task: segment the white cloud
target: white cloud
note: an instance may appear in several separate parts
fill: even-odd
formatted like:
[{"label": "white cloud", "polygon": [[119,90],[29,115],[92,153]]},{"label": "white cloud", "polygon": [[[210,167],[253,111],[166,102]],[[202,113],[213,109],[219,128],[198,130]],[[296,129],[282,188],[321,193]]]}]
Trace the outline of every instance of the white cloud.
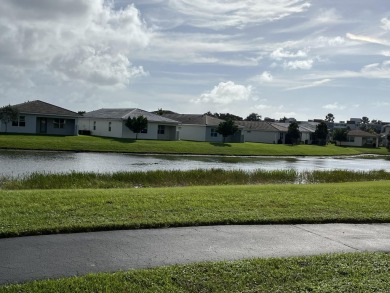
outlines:
[{"label": "white cloud", "polygon": [[382,18],[381,21],[382,25],[381,27],[385,30],[386,30],[390,31],[390,20],[386,18]]},{"label": "white cloud", "polygon": [[314,81],[308,84],[306,84],[298,86],[288,88],[287,90],[294,90],[308,88],[316,87],[321,86],[331,81],[331,79],[324,79],[322,80]]},{"label": "white cloud", "polygon": [[294,53],[286,50],[283,48],[277,48],[277,49],[273,51],[270,55],[270,57],[271,59],[280,60],[284,58],[302,58],[307,56],[307,52],[306,52],[302,50],[298,50],[298,51]]},{"label": "white cloud", "polygon": [[345,106],[341,105],[337,102],[334,103],[325,105],[322,107],[323,109],[332,110],[342,110],[346,108]]},{"label": "white cloud", "polygon": [[381,54],[386,57],[390,57],[390,50],[386,50],[388,51],[382,51]]},{"label": "white cloud", "polygon": [[299,69],[308,70],[312,68],[313,64],[314,61],[311,59],[307,60],[298,60],[294,61],[284,62],[283,67],[286,69],[293,69],[291,70]]},{"label": "white cloud", "polygon": [[264,71],[259,77],[260,81],[263,82],[271,82],[273,81],[273,77],[271,73],[267,71]]},{"label": "white cloud", "polygon": [[252,93],[252,86],[247,86],[236,84],[230,80],[226,82],[221,82],[216,86],[209,92],[202,94],[200,98],[196,100],[193,100],[193,102],[198,103],[206,103],[225,104],[229,104],[236,101],[248,100]]},{"label": "white cloud", "polygon": [[361,72],[363,76],[370,78],[379,78],[390,79],[390,61],[386,61],[382,63],[376,63],[367,65],[362,68]]},{"label": "white cloud", "polygon": [[261,104],[257,105],[255,105],[254,108],[258,110],[270,109],[271,107],[272,106]]},{"label": "white cloud", "polygon": [[121,10],[115,10],[103,0],[67,0],[17,1],[5,0],[0,2],[0,64],[18,67],[30,72],[44,72],[61,76],[64,80],[84,81],[99,85],[127,85],[132,78],[146,74],[141,66],[133,66],[129,58],[134,51],[144,48],[149,44],[150,34],[138,11],[132,4]]},{"label": "white cloud", "polygon": [[390,44],[390,42],[386,40],[373,37],[369,36],[360,35],[356,35],[351,33],[347,33],[346,36],[348,39],[353,40],[365,42],[379,44],[389,46]]},{"label": "white cloud", "polygon": [[169,0],[168,5],[175,11],[188,18],[184,22],[189,25],[214,29],[223,29],[229,27],[237,27],[242,28],[251,24],[256,24],[283,18],[293,14],[304,12],[310,7],[309,1],[303,0],[260,0],[262,1],[246,0],[239,1],[233,0],[216,0],[212,1],[204,0]]}]

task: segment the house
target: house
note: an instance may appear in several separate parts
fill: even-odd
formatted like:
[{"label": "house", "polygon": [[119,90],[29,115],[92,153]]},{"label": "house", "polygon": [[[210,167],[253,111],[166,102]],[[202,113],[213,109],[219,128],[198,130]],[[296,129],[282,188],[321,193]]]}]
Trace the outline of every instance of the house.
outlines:
[{"label": "house", "polygon": [[[223,142],[223,136],[216,132],[217,128],[220,123],[226,121],[204,114],[163,114],[163,117],[175,120],[180,122],[179,131],[179,139],[182,140],[198,141],[209,142]],[[225,142],[243,142],[244,140],[242,136],[242,127],[239,127],[239,131],[234,135],[226,137]]]},{"label": "house", "polygon": [[284,142],[284,135],[285,137],[284,131],[280,131],[278,128],[274,127],[271,123],[263,121],[236,121],[236,124],[243,127],[242,133],[246,142],[270,143],[271,144],[281,143]]},{"label": "house", "polygon": [[[80,116],[78,113],[38,100],[35,100],[11,106],[18,110],[19,115],[17,120],[8,123],[7,128],[7,132],[13,133],[34,134],[63,135],[77,135],[77,122]],[[6,128],[4,124],[0,122],[0,132],[4,132]]]},{"label": "house", "polygon": [[136,134],[129,129],[125,124],[128,118],[143,116],[147,118],[148,122],[147,127],[138,134],[138,139],[165,140],[177,140],[178,135],[177,132],[178,122],[137,108],[105,108],[85,113],[81,119],[79,119],[79,127],[80,133],[87,133],[96,136],[123,138],[136,138]]},{"label": "house", "polygon": [[[318,124],[317,122],[300,122],[302,123],[298,123],[299,129],[301,133],[301,143],[308,144],[312,144],[314,140],[314,135],[316,128]],[[280,135],[280,139],[277,143],[288,143],[286,140],[286,134],[287,134],[290,123],[276,122],[275,123],[271,123],[271,125],[277,129],[281,134]]]},{"label": "house", "polygon": [[347,133],[347,140],[345,141],[340,142],[341,147],[342,146],[346,146],[365,147],[378,147],[379,145],[379,135],[374,134],[358,129],[354,129],[356,130],[352,130]]}]

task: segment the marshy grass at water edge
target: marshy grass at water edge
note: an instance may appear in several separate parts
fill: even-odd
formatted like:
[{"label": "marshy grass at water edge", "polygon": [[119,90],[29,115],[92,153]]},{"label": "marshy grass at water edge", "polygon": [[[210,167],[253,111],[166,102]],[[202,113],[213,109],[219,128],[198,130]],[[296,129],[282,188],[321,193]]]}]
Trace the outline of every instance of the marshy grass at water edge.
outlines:
[{"label": "marshy grass at water edge", "polygon": [[349,171],[345,170],[317,171],[309,171],[299,172],[295,170],[256,170],[252,171],[215,169],[207,170],[198,170],[185,171],[173,170],[163,171],[163,170],[143,172],[125,172],[107,173],[77,172],[53,174],[45,173],[34,173],[21,177],[14,178],[4,177],[0,178],[0,187],[3,189],[13,190],[20,189],[67,189],[90,188],[130,188],[153,187],[199,186],[226,185],[286,184],[291,183],[301,184],[330,183],[386,180],[390,180],[390,173],[383,170],[371,171]]}]

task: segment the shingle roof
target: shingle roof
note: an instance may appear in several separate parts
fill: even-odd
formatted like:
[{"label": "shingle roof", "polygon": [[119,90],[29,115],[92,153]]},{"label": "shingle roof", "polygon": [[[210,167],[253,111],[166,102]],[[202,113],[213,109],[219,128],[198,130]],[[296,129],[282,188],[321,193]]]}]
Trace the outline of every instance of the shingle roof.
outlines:
[{"label": "shingle roof", "polygon": [[375,134],[374,134],[364,131],[363,131],[359,129],[355,129],[357,130],[353,130],[349,131],[347,135],[349,136],[358,137],[371,137],[375,138],[379,136]]},{"label": "shingle roof", "polygon": [[217,126],[222,122],[224,122],[224,120],[203,114],[163,114],[163,118],[164,117],[178,121],[184,124],[204,125]]},{"label": "shingle roof", "polygon": [[20,113],[27,114],[34,114],[52,116],[60,116],[75,117],[79,117],[81,116],[77,113],[54,105],[38,100],[34,100],[12,106],[15,107]]},{"label": "shingle roof", "polygon": [[120,119],[125,120],[130,117],[131,118],[135,117],[142,116],[146,117],[150,122],[157,122],[173,124],[178,124],[178,122],[174,120],[161,116],[151,113],[141,109],[135,108],[104,108],[86,113],[82,116],[86,118],[109,119]]},{"label": "shingle roof", "polygon": [[[300,133],[301,132],[307,132],[314,133],[315,131],[315,127],[313,122],[313,124],[309,123],[304,123],[302,124],[298,124]],[[289,127],[290,123],[287,123],[278,122],[274,123],[271,123],[275,128],[282,132],[287,132]]]},{"label": "shingle roof", "polygon": [[236,121],[236,124],[244,127],[244,130],[253,130],[272,131],[279,131],[278,129],[271,125],[271,123],[262,121]]}]

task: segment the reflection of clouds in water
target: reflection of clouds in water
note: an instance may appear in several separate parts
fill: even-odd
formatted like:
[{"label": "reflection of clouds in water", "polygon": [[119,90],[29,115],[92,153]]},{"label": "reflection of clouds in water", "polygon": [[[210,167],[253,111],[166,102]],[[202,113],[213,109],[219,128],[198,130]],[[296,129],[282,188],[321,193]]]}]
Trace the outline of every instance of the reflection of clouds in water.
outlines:
[{"label": "reflection of clouds in water", "polygon": [[387,158],[376,159],[358,158],[304,157],[288,157],[284,158],[270,157],[254,157],[200,156],[168,155],[141,155],[106,153],[85,153],[18,151],[0,151],[0,175],[4,175],[16,177],[35,172],[58,173],[65,173],[73,171],[80,172],[87,172],[108,173],[122,171],[179,170],[208,169],[246,170],[251,171],[258,169],[269,170],[281,170],[292,169],[297,171],[324,170],[340,169],[345,170],[360,170],[365,171],[382,169],[390,172],[390,164]]}]

